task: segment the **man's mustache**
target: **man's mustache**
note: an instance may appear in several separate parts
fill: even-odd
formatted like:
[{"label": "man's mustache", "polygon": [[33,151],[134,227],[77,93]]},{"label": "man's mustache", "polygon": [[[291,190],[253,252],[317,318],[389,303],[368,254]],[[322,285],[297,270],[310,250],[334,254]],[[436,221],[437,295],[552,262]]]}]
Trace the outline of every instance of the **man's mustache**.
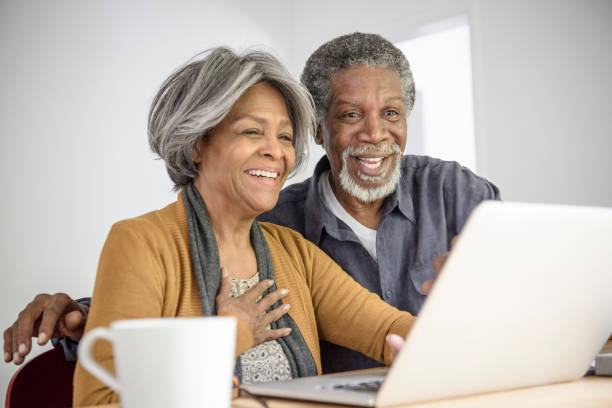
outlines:
[{"label": "man's mustache", "polygon": [[353,146],[348,146],[344,151],[342,156],[347,157],[350,155],[356,155],[370,153],[396,153],[401,154],[402,152],[399,146],[395,144],[390,145],[386,143],[380,143],[382,144],[375,145],[369,144],[355,147]]}]

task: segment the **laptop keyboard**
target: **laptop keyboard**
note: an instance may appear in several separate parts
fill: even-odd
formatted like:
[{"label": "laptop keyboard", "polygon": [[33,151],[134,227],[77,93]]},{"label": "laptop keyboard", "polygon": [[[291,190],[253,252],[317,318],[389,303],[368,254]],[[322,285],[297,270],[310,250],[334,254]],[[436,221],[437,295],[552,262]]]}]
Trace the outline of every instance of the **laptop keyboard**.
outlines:
[{"label": "laptop keyboard", "polygon": [[379,390],[382,384],[383,380],[375,380],[371,381],[355,383],[337,384],[333,386],[333,389],[339,389],[355,391],[359,391],[374,392]]}]

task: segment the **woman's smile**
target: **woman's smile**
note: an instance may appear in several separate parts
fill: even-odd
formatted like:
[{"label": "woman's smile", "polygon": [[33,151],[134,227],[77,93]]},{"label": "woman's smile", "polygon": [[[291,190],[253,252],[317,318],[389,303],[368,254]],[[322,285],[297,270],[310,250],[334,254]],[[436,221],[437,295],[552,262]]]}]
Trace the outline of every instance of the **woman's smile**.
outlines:
[{"label": "woman's smile", "polygon": [[281,173],[278,169],[264,168],[255,168],[244,171],[253,181],[261,184],[274,186],[278,185],[279,177]]}]

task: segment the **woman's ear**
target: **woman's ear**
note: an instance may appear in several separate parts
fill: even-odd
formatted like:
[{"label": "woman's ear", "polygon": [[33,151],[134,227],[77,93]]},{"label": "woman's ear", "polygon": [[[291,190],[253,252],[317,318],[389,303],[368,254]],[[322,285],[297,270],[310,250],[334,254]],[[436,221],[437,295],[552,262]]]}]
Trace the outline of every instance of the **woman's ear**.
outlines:
[{"label": "woman's ear", "polygon": [[201,155],[203,150],[203,145],[205,142],[206,137],[204,135],[199,141],[196,146],[196,148],[193,153],[192,155],[192,159],[194,163],[200,163],[201,159]]}]

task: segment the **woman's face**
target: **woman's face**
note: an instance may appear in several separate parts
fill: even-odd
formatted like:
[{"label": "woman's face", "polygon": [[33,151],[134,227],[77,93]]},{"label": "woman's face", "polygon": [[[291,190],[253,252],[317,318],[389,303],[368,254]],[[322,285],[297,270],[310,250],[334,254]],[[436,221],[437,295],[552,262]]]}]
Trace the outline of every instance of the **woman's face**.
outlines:
[{"label": "woman's face", "polygon": [[221,123],[215,127],[207,139],[201,142],[194,161],[198,162],[198,174],[195,183],[205,199],[207,205],[219,206],[229,211],[237,211],[250,216],[255,216],[273,208],[277,201],[280,190],[295,162],[295,152],[293,146],[293,128],[284,99],[278,90],[266,83],[260,83],[252,86],[244,93]]}]

